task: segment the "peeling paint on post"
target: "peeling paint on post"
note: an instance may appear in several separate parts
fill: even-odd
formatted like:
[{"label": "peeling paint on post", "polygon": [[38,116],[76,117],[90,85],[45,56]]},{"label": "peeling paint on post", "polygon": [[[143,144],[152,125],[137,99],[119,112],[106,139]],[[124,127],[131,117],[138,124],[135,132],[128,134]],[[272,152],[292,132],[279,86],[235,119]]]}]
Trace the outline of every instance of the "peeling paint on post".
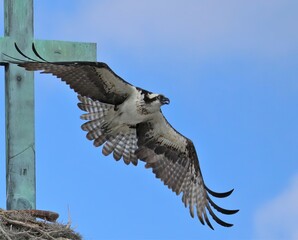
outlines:
[{"label": "peeling paint on post", "polygon": [[[36,209],[36,190],[35,167],[35,149],[34,104],[34,76],[32,72],[28,72],[13,64],[9,64],[3,59],[3,55],[0,55],[0,64],[5,64],[5,83],[6,139],[6,181],[7,209]],[[33,40],[33,0],[4,0],[5,20],[5,36],[0,39],[0,51],[12,56],[17,54],[14,47],[14,43],[17,43],[21,50],[29,55],[32,54],[31,46],[33,41],[41,55],[50,61],[96,61],[96,44],[90,43],[65,42],[61,41]]]}]

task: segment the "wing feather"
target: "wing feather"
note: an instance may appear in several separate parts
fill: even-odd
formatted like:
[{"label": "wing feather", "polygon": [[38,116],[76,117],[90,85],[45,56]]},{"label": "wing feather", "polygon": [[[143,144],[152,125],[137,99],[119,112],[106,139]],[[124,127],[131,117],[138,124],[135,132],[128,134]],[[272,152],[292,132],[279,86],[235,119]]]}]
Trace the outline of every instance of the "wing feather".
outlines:
[{"label": "wing feather", "polygon": [[22,67],[29,71],[41,71],[46,74],[50,73],[59,78],[67,84],[76,92],[81,95],[105,103],[116,105],[123,103],[133,89],[133,86],[124,80],[115,73],[112,70],[106,63],[100,62],[46,62],[28,61],[18,62],[18,66]]},{"label": "wing feather", "polygon": [[130,150],[131,140],[131,136],[130,133],[127,137],[126,144],[123,151],[123,159],[125,163],[129,163],[130,161]]},{"label": "wing feather", "polygon": [[[126,135],[122,135],[121,139],[120,140],[116,146],[115,147],[113,154],[114,159],[118,161],[119,160],[120,160],[123,154],[125,148],[126,142]],[[125,160],[124,162],[126,163]]]},{"label": "wing feather", "polygon": [[224,193],[218,193],[211,190],[205,186],[201,172],[198,159],[194,145],[191,141],[176,131],[166,120],[160,111],[151,121],[138,124],[137,127],[138,149],[136,152],[137,157],[141,160],[146,162],[146,168],[152,168],[153,173],[159,178],[171,189],[177,194],[183,193],[182,200],[185,206],[189,208],[190,214],[193,218],[196,213],[202,225],[206,222],[209,227],[213,229],[213,227],[208,219],[207,210],[213,219],[219,224],[226,227],[232,226],[232,224],[227,223],[218,218],[211,209],[210,205],[218,211],[224,214],[234,214],[239,210],[226,210],[216,205],[211,199],[208,194],[212,195],[214,197],[226,197],[230,195],[232,191]]}]

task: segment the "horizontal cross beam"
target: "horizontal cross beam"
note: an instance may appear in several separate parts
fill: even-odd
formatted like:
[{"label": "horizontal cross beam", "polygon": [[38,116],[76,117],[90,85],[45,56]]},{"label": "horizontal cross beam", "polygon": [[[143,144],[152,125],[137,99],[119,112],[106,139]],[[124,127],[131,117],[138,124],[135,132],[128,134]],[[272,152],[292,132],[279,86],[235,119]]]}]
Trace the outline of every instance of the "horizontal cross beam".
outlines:
[{"label": "horizontal cross beam", "polygon": [[[48,61],[96,61],[96,43],[90,43],[74,42],[54,40],[34,40],[30,44],[30,46],[33,42],[38,52],[42,57]],[[2,37],[0,40],[0,51],[9,55],[13,57],[19,58],[24,60],[20,54],[16,51],[14,43],[20,44],[9,37]],[[27,47],[28,51],[24,51],[26,55],[31,57],[34,59],[38,60],[34,54],[30,47]],[[0,64],[7,64],[7,57],[0,53]]]}]

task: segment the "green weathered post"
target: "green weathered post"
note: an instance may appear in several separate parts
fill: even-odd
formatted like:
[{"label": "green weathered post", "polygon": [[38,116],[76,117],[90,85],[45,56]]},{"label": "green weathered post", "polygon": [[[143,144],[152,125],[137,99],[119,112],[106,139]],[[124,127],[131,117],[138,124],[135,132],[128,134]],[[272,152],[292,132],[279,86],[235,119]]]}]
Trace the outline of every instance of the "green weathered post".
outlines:
[{"label": "green weathered post", "polygon": [[[35,151],[34,110],[34,76],[32,72],[28,72],[14,65],[6,62],[2,53],[0,56],[0,64],[5,64],[5,89],[6,133],[6,177],[7,209],[36,209],[36,204]],[[40,54],[46,59],[50,61],[68,61],[72,60],[83,61],[96,61],[96,43],[84,43],[40,40],[33,40],[33,0],[4,0],[5,20],[5,34],[3,38],[0,38],[0,51],[11,56],[20,57],[15,50],[14,43],[17,43],[21,50],[28,55],[32,55],[31,47],[33,42]]]}]

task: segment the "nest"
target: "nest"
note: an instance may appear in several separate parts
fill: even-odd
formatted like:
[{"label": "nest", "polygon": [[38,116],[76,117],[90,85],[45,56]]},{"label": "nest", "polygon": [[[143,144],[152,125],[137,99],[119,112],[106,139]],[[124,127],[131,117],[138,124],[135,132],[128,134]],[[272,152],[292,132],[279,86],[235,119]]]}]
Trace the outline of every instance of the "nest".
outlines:
[{"label": "nest", "polygon": [[65,225],[55,222],[59,216],[58,214],[53,212],[40,210],[4,210],[0,209],[0,240],[27,240],[32,239],[41,240],[81,240],[82,238],[79,234],[74,232],[71,228],[69,223]]}]

